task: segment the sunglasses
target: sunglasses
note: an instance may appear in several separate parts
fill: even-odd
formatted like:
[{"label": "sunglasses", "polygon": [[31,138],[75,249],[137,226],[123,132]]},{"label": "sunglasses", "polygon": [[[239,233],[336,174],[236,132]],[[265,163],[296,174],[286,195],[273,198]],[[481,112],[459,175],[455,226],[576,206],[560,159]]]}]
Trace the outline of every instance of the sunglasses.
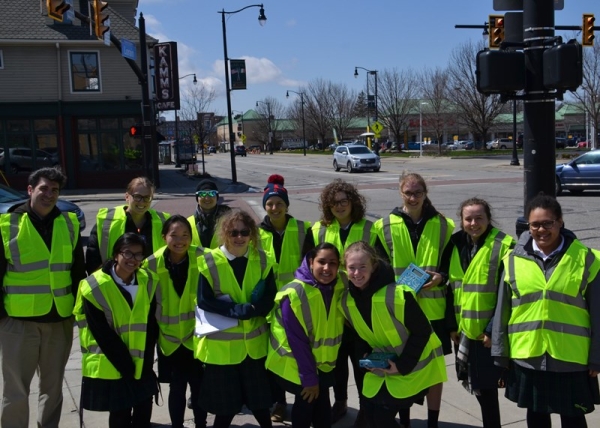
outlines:
[{"label": "sunglasses", "polygon": [[141,261],[145,258],[143,253],[134,253],[130,251],[124,251],[120,253],[124,258],[129,260],[130,259],[135,258],[136,261]]},{"label": "sunglasses", "polygon": [[134,195],[130,195],[136,203],[137,202],[142,202],[142,201],[147,203],[152,201],[153,197],[152,195],[146,196],[145,196],[138,194],[132,194]]},{"label": "sunglasses", "polygon": [[202,197],[200,198],[209,197],[215,197],[218,195],[218,191],[214,190],[204,190],[202,191],[197,191],[196,194],[197,197]]},{"label": "sunglasses", "polygon": [[243,236],[241,237],[246,237],[250,236],[250,231],[251,230],[247,229],[240,230],[235,229],[229,232],[229,236],[234,237]]}]

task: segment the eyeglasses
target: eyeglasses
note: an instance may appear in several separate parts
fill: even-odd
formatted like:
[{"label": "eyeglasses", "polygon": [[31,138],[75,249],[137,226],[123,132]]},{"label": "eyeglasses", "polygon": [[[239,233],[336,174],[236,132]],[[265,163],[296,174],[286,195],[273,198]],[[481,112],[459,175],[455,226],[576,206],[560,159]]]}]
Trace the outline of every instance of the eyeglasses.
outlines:
[{"label": "eyeglasses", "polygon": [[340,200],[334,201],[331,203],[331,207],[333,208],[339,206],[343,208],[347,207],[349,205],[350,201],[349,199],[342,199]]},{"label": "eyeglasses", "polygon": [[423,197],[425,193],[422,191],[419,191],[415,192],[401,192],[402,196],[406,198],[407,199],[409,199],[413,197],[416,199],[419,199]]},{"label": "eyeglasses", "polygon": [[130,251],[126,250],[127,251],[120,252],[120,253],[124,258],[129,260],[130,259],[134,258],[137,261],[142,261],[145,257],[143,253],[134,253]]},{"label": "eyeglasses", "polygon": [[235,229],[231,231],[230,230],[229,235],[232,237],[239,237],[237,236],[247,237],[250,235],[250,231],[251,230],[247,229],[240,230]]},{"label": "eyeglasses", "polygon": [[536,231],[543,227],[545,230],[549,230],[553,228],[556,222],[556,220],[550,220],[552,221],[535,222],[529,223],[529,228]]},{"label": "eyeglasses", "polygon": [[218,194],[219,193],[215,190],[205,190],[201,191],[198,191],[196,192],[196,196],[201,198],[208,197],[216,197]]},{"label": "eyeglasses", "polygon": [[136,194],[132,194],[134,195],[130,195],[136,203],[137,202],[142,202],[142,201],[147,203],[152,201],[153,197],[152,195],[144,196],[145,195]]}]

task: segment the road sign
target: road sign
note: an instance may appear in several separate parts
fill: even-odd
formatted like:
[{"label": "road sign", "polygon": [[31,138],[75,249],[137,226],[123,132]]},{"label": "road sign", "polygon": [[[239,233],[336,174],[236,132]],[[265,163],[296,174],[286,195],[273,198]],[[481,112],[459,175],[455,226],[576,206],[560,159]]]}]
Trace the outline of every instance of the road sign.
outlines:
[{"label": "road sign", "polygon": [[245,142],[247,138],[245,134],[242,134],[240,138],[243,143],[245,143]]},{"label": "road sign", "polygon": [[[372,130],[375,134],[380,134],[383,129],[383,125],[379,122],[377,122],[377,121],[370,125]],[[379,137],[376,135],[377,139]]]},{"label": "road sign", "polygon": [[120,40],[121,42],[121,53],[124,58],[127,58],[135,61],[137,57],[136,47],[134,43],[124,38]]},{"label": "road sign", "polygon": [[[523,4],[524,0],[493,0],[493,9],[496,11],[523,10]],[[564,0],[554,0],[554,10],[564,10]]]}]

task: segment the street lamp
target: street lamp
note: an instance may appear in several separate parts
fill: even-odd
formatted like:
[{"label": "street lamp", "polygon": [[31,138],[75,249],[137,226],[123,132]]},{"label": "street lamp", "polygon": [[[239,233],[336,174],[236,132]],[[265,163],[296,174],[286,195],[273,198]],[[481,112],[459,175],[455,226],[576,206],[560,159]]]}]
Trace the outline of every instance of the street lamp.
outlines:
[{"label": "street lamp", "polygon": [[[256,107],[258,107],[260,103],[267,105],[268,123],[268,142],[270,155],[274,154],[273,153],[272,135],[271,120],[271,106],[270,102],[264,101],[257,101],[256,103]],[[265,153],[266,155],[266,150]]]},{"label": "street lamp", "polygon": [[298,92],[291,90],[287,90],[286,93],[286,98],[289,98],[289,92],[292,92],[297,94],[300,95],[301,101],[301,110],[302,120],[303,140],[303,152],[305,157],[306,155],[306,147],[305,126],[304,105],[304,92]]},{"label": "street lamp", "polygon": [[222,11],[218,11],[222,16],[223,48],[224,46],[224,65],[225,73],[226,91],[227,109],[228,125],[230,145],[230,154],[232,173],[232,182],[237,183],[237,176],[235,162],[235,138],[233,133],[232,120],[231,100],[229,75],[229,71],[226,36],[226,23],[225,16],[237,13],[252,7],[259,7],[260,9],[258,20],[261,26],[265,26],[267,18],[264,13],[264,9],[263,4],[253,4],[235,11],[228,12],[223,9]]},{"label": "street lamp", "polygon": [[[370,94],[369,89],[369,81],[368,74],[374,75],[375,87],[374,99],[375,117],[375,122],[379,121],[378,120],[378,93],[377,89],[378,85],[377,70],[370,70],[363,67],[355,67],[354,77],[357,78],[359,77],[358,69],[366,70],[367,74],[367,118],[368,130],[370,133],[370,105],[369,98]],[[367,138],[369,148],[371,148],[370,140],[371,139]],[[375,138],[375,142],[377,142],[377,138]]]},{"label": "street lamp", "polygon": [[[176,159],[176,163],[175,168],[181,167],[179,153],[179,131],[178,127],[179,121],[178,115],[178,111],[176,108],[175,113],[175,137]],[[196,85],[197,83],[196,73],[192,73],[183,76],[178,79],[181,80],[187,77],[193,76],[193,84]]]},{"label": "street lamp", "polygon": [[424,105],[429,104],[426,102],[420,102],[419,105],[419,157],[422,157],[423,146],[422,135],[422,110],[421,106]]}]

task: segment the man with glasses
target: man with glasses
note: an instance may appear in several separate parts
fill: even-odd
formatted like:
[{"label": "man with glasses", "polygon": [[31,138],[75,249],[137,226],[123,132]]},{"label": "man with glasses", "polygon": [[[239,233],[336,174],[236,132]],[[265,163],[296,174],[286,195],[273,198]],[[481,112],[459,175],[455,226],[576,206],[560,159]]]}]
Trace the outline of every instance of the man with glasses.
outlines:
[{"label": "man with glasses", "polygon": [[0,358],[3,381],[2,402],[0,421],[2,427],[29,427],[29,395],[31,381],[36,371],[39,377],[39,389],[37,427],[59,427],[63,399],[62,389],[65,367],[69,357],[73,338],[73,322],[72,313],[79,282],[85,278],[84,264],[79,222],[74,214],[60,211],[56,206],[60,191],[66,183],[66,178],[58,168],[42,168],[30,174],[28,188],[29,200],[9,213],[0,215]]},{"label": "man with glasses", "polygon": [[219,195],[217,186],[212,180],[204,179],[197,186],[195,195],[197,203],[195,214],[187,218],[192,226],[192,245],[200,246],[212,249],[217,248],[219,244],[215,235],[215,226],[218,219],[224,214],[230,210],[229,206],[219,204]]},{"label": "man with glasses", "polygon": [[90,275],[104,264],[111,256],[111,251],[114,244],[119,237],[128,232],[133,232],[143,237],[146,244],[144,256],[146,257],[165,245],[161,234],[163,222],[171,215],[151,209],[155,188],[154,184],[147,177],[136,177],[127,186],[125,196],[126,205],[110,208],[103,208],[99,210],[97,217],[96,224],[91,231],[86,252],[86,269]]}]

